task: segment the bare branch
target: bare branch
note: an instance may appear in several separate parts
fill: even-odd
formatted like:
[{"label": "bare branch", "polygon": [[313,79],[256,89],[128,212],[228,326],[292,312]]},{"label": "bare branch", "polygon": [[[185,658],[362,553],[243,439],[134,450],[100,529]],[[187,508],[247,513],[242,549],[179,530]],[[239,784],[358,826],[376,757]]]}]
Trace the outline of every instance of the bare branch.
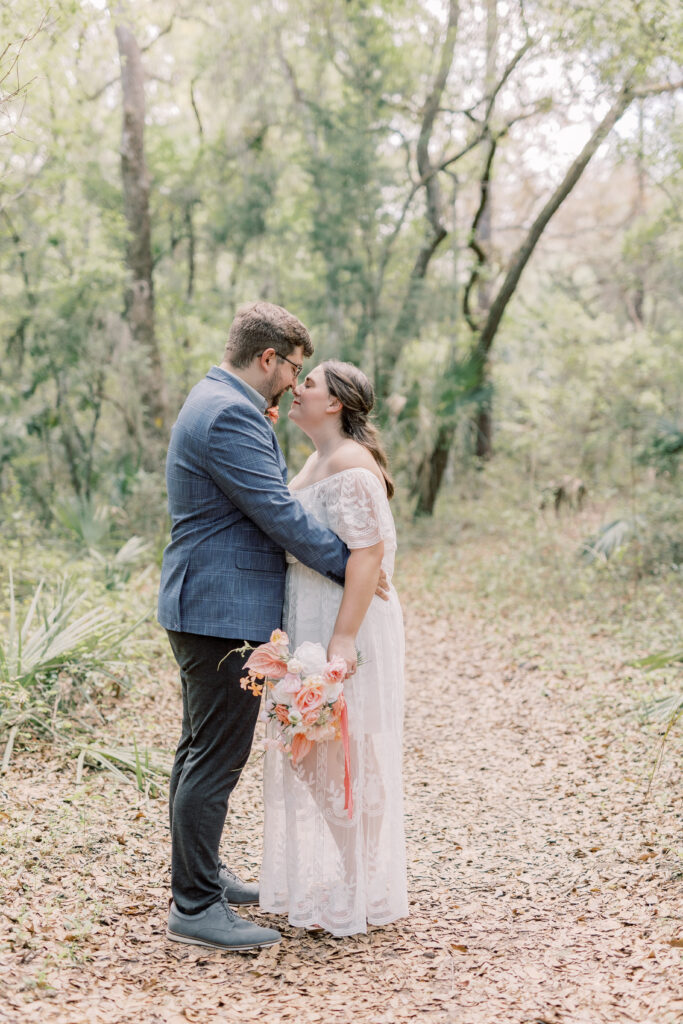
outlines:
[{"label": "bare branch", "polygon": [[318,139],[311,121],[310,114],[310,103],[304,95],[299,86],[294,69],[284,53],[280,40],[278,43],[278,50],[281,61],[290,84],[295,101],[302,109],[305,115],[304,120],[304,131],[312,151],[317,157],[319,154],[319,146]]},{"label": "bare branch", "polygon": [[453,164],[461,159],[484,140],[487,134],[486,128],[482,128],[482,130],[475,136],[458,152],[450,156],[445,158],[438,164],[432,168],[431,174],[437,173],[438,171],[445,170]]},{"label": "bare branch", "polygon": [[502,75],[488,98],[484,97],[487,101],[486,110],[484,116],[484,122],[488,122],[497,98],[500,92],[518,65],[528,51],[534,44],[534,40],[529,36],[526,41],[508,63],[504,70]]},{"label": "bare branch", "polygon": [[172,15],[167,25],[159,31],[155,37],[151,41],[140,48],[140,53],[145,53],[151,49],[158,41],[159,39],[168,34],[172,30],[174,23],[175,15]]},{"label": "bare branch", "polygon": [[97,100],[112,86],[120,82],[121,78],[120,74],[119,74],[105,82],[102,86],[92,93],[84,93],[81,99],[89,102]]},{"label": "bare branch", "polygon": [[381,354],[381,362],[376,383],[379,395],[386,396],[396,360],[408,335],[414,327],[422,284],[432,257],[448,233],[443,221],[441,189],[436,171],[430,160],[429,149],[435,122],[454,56],[457,33],[459,9],[457,0],[450,0],[447,28],[440,54],[438,68],[430,91],[422,108],[423,117],[416,149],[417,166],[420,179],[412,187],[405,201],[398,223],[388,241],[380,266],[383,273],[388,255],[413,199],[419,188],[424,187],[426,192],[426,214],[431,230],[430,236],[426,238],[417,255],[409,277],[407,288],[399,314],[390,337]]},{"label": "bare branch", "polygon": [[683,79],[673,83],[669,82],[647,83],[643,85],[634,87],[633,94],[633,98],[642,98],[654,95],[659,95],[676,91],[683,89]]},{"label": "bare branch", "polygon": [[491,137],[483,172],[480,179],[480,201],[474,216],[468,240],[468,247],[474,252],[476,259],[463,294],[463,313],[468,324],[473,332],[478,331],[482,325],[476,323],[470,309],[470,294],[480,276],[481,268],[487,261],[487,255],[479,243],[477,235],[477,229],[489,201],[489,190],[491,178],[491,172],[499,137]]},{"label": "bare branch", "polygon": [[601,144],[636,97],[633,88],[629,83],[623,87],[609,111],[595,129],[592,135],[534,221],[529,229],[526,237],[510,261],[507,272],[491,307],[478,341],[475,357],[479,362],[486,359],[504,312],[516,288],[520,278],[546,226],[578,182],[586,167]]},{"label": "bare branch", "polygon": [[[45,26],[49,12],[49,10],[42,18],[36,29],[31,33],[21,39],[7,69],[0,77],[0,84],[4,83],[17,66],[22,52],[25,45],[33,40]],[[4,59],[7,53],[11,50],[12,44],[7,44],[0,55],[0,63]],[[5,102],[10,97],[6,97],[2,100]]]},{"label": "bare branch", "polygon": [[200,140],[203,140],[204,136],[204,130],[199,110],[197,105],[195,93],[195,86],[197,79],[193,78],[190,84],[190,96],[191,104],[195,117],[197,123]]},{"label": "bare branch", "polygon": [[427,196],[427,216],[435,233],[445,232],[442,221],[441,198],[438,180],[434,174],[429,155],[429,150],[435,119],[438,113],[442,97],[453,60],[457,33],[459,9],[457,0],[450,0],[448,21],[445,39],[441,51],[438,69],[430,92],[423,107],[423,118],[416,150],[418,171],[425,184]]},{"label": "bare branch", "polygon": [[418,183],[413,185],[408,195],[405,200],[399,216],[392,230],[385,243],[379,262],[376,285],[377,292],[380,289],[386,267],[394,244],[399,234],[404,222],[410,206],[421,185]]},{"label": "bare branch", "polygon": [[[42,31],[46,24],[49,13],[48,10],[41,19],[37,27],[30,33],[22,38],[16,46],[16,50],[12,52],[13,43],[8,43],[0,54],[0,88],[16,71],[16,84],[12,91],[0,96],[0,115],[7,120],[9,126],[7,130],[0,132],[0,138],[14,133],[14,126],[20,121],[23,114],[23,105],[20,112],[13,117],[9,109],[11,103],[20,96],[24,98],[24,106],[26,101],[26,91],[35,79],[35,76],[23,84],[19,84],[19,63],[22,52],[27,43],[31,42]],[[10,53],[9,65],[2,71],[2,63]]]}]

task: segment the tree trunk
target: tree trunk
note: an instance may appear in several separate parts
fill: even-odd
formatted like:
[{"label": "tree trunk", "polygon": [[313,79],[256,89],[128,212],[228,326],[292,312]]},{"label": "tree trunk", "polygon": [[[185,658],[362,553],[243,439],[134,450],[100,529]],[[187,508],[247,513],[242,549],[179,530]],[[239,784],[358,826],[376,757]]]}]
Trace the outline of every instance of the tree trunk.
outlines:
[{"label": "tree trunk", "polygon": [[[551,219],[577,184],[591,159],[611,130],[638,94],[627,84],[622,89],[614,103],[531,225],[524,240],[511,259],[502,283],[492,301],[473,348],[465,359],[455,364],[446,376],[450,378],[454,389],[461,388],[461,401],[465,401],[486,386],[488,357],[505,310],[515,291],[524,270],[537,244]],[[451,420],[450,426],[447,421],[439,429],[434,447],[421,464],[413,493],[417,495],[416,514],[431,515],[442,479],[448,454],[443,445],[451,445],[456,428]],[[481,408],[477,425],[477,454],[485,455],[491,445],[490,409],[488,403]],[[671,87],[651,87],[649,92],[666,91]],[[472,317],[466,313],[467,318],[472,324]]]},{"label": "tree trunk", "polygon": [[[644,149],[644,102],[642,98],[638,102],[638,149],[636,159],[637,189],[633,218],[636,223],[642,222],[645,214],[645,172]],[[633,295],[633,316],[637,326],[642,326],[644,313],[645,289],[645,269],[643,257],[639,256],[636,263],[636,283]]]},{"label": "tree trunk", "polygon": [[[488,460],[492,454],[492,416],[490,388],[486,387],[489,374],[489,366],[487,362],[483,367],[481,386],[487,396],[479,403],[475,416],[476,439],[475,450],[477,457]],[[483,177],[481,185],[481,214],[476,231],[478,246],[485,260],[485,267],[490,264],[490,258],[492,247],[492,224],[493,178],[490,164],[487,172]],[[485,95],[492,95],[496,81],[497,50],[498,36],[497,0],[487,0],[486,64],[485,81]],[[484,272],[478,278],[478,315],[480,322],[484,321],[489,312],[492,296],[490,273]],[[492,146],[491,165],[495,150]]]},{"label": "tree trunk", "polygon": [[455,422],[452,417],[439,425],[435,442],[430,452],[426,453],[419,466],[415,483],[412,489],[412,496],[416,499],[415,510],[415,517],[432,516],[437,497],[441,487],[455,433]]},{"label": "tree trunk", "polygon": [[523,242],[510,261],[509,268],[492,304],[479,338],[477,347],[481,357],[487,357],[506,308],[516,289],[523,272],[537,244],[551,219],[579,181],[585,169],[597,150],[634,99],[635,95],[626,85],[613,104],[567,172],[532,224]]},{"label": "tree trunk", "polygon": [[476,439],[475,448],[475,455],[482,459],[489,459],[492,454],[492,410],[490,404],[490,400],[486,400],[486,404],[481,404],[478,409],[475,418]]},{"label": "tree trunk", "polygon": [[[426,203],[426,215],[428,235],[418,253],[410,275],[405,296],[394,329],[379,354],[379,370],[375,382],[375,390],[382,401],[389,395],[395,366],[406,341],[415,330],[418,321],[421,297],[429,263],[448,233],[444,223],[442,194],[438,175],[429,155],[429,149],[443,94],[453,62],[458,28],[459,6],[457,0],[450,0],[446,34],[442,46],[437,71],[422,110],[422,119],[416,151],[417,167],[420,181],[424,183]],[[379,407],[384,408],[384,400]]]},{"label": "tree trunk", "polygon": [[115,29],[120,59],[123,102],[123,120],[121,146],[121,166],[125,217],[128,229],[127,260],[129,279],[125,295],[125,315],[133,340],[140,352],[143,362],[140,374],[143,421],[146,435],[158,438],[166,434],[167,406],[162,363],[155,333],[155,318],[149,199],[150,187],[144,152],[145,102],[143,69],[140,50],[132,30],[120,23]]}]

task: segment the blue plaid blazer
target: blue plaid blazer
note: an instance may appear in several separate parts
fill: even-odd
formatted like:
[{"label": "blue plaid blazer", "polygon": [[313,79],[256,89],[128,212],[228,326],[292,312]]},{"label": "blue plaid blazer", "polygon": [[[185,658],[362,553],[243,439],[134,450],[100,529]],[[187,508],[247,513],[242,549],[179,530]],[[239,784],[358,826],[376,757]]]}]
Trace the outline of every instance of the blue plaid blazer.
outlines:
[{"label": "blue plaid blazer", "polygon": [[158,621],[167,629],[212,636],[260,641],[268,639],[272,630],[281,625],[286,565],[285,549],[311,568],[343,586],[348,549],[335,534],[323,526],[292,497],[286,485],[287,468],[271,424],[248,397],[236,379],[219,367],[215,367],[192,389],[173,428],[165,467],[172,538],[164,551],[158,607]]}]

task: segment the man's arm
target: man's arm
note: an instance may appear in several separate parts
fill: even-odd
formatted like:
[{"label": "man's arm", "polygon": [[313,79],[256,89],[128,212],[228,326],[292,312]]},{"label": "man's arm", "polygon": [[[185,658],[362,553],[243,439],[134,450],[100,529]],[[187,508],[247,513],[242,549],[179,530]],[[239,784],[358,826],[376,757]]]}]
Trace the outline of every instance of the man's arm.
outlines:
[{"label": "man's arm", "polygon": [[345,544],[330,530],[325,527],[292,496],[284,483],[272,441],[271,428],[263,416],[242,405],[223,409],[210,427],[207,457],[207,467],[214,481],[233,503],[267,535],[307,566],[343,586],[349,551]]}]

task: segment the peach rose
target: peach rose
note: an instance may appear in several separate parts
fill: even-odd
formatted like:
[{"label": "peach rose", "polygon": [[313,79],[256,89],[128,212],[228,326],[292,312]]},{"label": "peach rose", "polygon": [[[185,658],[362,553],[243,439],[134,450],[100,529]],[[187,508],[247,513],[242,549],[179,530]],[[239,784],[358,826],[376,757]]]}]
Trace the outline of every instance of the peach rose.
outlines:
[{"label": "peach rose", "polygon": [[332,683],[341,683],[346,677],[348,673],[348,665],[344,658],[340,656],[335,656],[326,666],[324,672],[324,677],[327,682]]},{"label": "peach rose", "polygon": [[279,679],[287,675],[287,666],[276,646],[272,643],[265,643],[254,649],[244,666],[271,679]]},{"label": "peach rose", "polygon": [[306,686],[293,696],[293,704],[301,713],[303,722],[307,725],[315,723],[319,715],[320,708],[324,702],[323,689],[322,685],[319,684],[311,686]]}]

